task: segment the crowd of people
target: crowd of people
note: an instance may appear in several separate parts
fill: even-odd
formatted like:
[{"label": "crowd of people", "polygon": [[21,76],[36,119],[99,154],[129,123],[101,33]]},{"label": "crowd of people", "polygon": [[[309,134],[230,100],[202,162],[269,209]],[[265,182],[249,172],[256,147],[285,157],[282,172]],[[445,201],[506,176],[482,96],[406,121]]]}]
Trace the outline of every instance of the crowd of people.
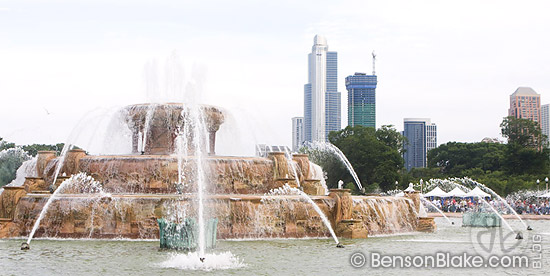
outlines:
[{"label": "crowd of people", "polygon": [[[491,208],[502,214],[509,214],[513,212],[501,201],[487,198],[486,203],[479,199],[473,198],[431,198],[431,203],[444,212],[456,212],[479,211],[479,210],[486,211],[492,211]],[[507,201],[510,207],[514,209],[519,214],[525,214],[550,215],[550,206],[548,198],[537,198],[539,199],[525,200],[511,200]],[[434,212],[438,211],[431,206],[426,206],[429,212]]]}]

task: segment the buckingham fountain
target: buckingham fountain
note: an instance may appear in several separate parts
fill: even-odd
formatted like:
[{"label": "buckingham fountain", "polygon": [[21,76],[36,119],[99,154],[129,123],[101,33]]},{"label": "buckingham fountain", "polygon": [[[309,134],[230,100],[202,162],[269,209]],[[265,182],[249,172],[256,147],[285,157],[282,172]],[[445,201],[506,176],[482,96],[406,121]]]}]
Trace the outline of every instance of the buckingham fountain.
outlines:
[{"label": "buckingham fountain", "polygon": [[[270,152],[267,157],[237,157],[216,155],[216,135],[226,116],[218,107],[201,105],[197,107],[198,114],[192,115],[185,104],[177,103],[131,105],[121,109],[125,125],[131,133],[132,152],[124,155],[90,155],[83,149],[68,149],[59,156],[50,151],[40,151],[33,165],[34,174],[27,176],[21,186],[6,187],[0,197],[0,238],[27,237],[113,239],[117,238],[138,239],[159,239],[157,219],[164,218],[174,221],[182,221],[187,218],[217,219],[217,239],[251,239],[325,237],[335,236],[346,238],[366,238],[374,235],[436,230],[432,219],[419,216],[421,205],[418,192],[410,192],[403,197],[383,196],[353,196],[348,189],[327,189],[324,183],[322,169],[308,159],[307,155]],[[188,120],[194,115],[201,120]]]}]

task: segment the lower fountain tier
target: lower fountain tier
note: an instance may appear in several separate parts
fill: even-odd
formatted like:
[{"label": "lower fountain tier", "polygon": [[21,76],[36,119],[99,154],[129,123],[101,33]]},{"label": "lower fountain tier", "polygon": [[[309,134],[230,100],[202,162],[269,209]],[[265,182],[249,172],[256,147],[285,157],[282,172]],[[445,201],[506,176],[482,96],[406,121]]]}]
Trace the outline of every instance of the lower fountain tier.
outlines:
[{"label": "lower fountain tier", "polygon": [[[64,194],[54,201],[37,231],[35,237],[69,238],[112,238],[157,239],[159,234],[156,219],[162,217],[173,220],[178,220],[177,214],[184,214],[189,217],[196,217],[195,200],[194,195],[153,195],[119,194],[101,198],[92,195],[72,194]],[[218,235],[219,239],[236,238],[250,238],[254,239],[275,238],[330,237],[330,233],[313,207],[298,196],[267,196],[234,194],[234,195],[209,195],[205,203],[206,217],[214,217],[218,219]],[[335,229],[345,229],[336,235],[354,237],[367,236],[360,233],[362,228],[371,235],[399,233],[415,231],[418,224],[414,203],[409,198],[352,196],[351,208],[341,208],[338,197],[330,196],[312,196],[314,201],[328,218]],[[12,219],[0,219],[0,238],[28,236],[36,219],[50,195],[46,194],[28,194],[19,200]]]}]

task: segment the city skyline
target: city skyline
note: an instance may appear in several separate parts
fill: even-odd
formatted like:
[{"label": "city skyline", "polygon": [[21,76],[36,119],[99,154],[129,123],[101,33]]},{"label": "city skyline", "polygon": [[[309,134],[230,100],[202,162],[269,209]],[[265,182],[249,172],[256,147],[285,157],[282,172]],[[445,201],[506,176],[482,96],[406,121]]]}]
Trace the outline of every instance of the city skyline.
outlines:
[{"label": "city skyline", "polygon": [[[154,59],[160,65],[176,49],[189,68],[198,69],[203,91],[202,102],[223,107],[241,125],[237,134],[220,129],[220,154],[237,147],[254,155],[254,144],[291,145],[291,118],[303,113],[303,86],[307,77],[304,54],[316,33],[330,38],[330,48],[337,50],[340,76],[346,76],[358,72],[371,72],[371,50],[377,52],[377,125],[390,124],[399,129],[404,117],[430,117],[438,122],[438,141],[479,142],[485,137],[500,137],[500,122],[508,114],[509,96],[519,86],[530,86],[545,98],[550,89],[547,79],[550,54],[546,50],[550,37],[542,35],[550,30],[550,20],[544,13],[550,6],[545,0],[525,3],[510,1],[463,1],[456,3],[433,1],[414,3],[407,1],[332,1],[262,3],[224,2],[211,3],[162,1],[153,4],[137,1],[121,1],[116,5],[102,0],[92,1],[41,3],[37,1],[5,1],[0,4],[0,88],[4,105],[0,112],[3,122],[0,126],[0,137],[18,144],[65,142],[77,128],[82,118],[99,108],[110,108],[149,101],[143,83],[144,65]],[[344,79],[339,79],[338,91],[345,91]],[[226,141],[238,135],[239,145]],[[347,112],[342,112],[342,123],[347,122]],[[208,11],[209,17],[199,16],[202,11]],[[341,108],[345,108],[346,100],[342,99]]]}]

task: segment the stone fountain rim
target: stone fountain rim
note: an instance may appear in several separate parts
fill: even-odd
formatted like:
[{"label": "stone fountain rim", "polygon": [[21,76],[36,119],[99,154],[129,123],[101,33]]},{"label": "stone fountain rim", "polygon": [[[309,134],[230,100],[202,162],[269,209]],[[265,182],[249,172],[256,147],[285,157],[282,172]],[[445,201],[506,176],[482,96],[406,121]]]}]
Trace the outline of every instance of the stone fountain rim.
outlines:
[{"label": "stone fountain rim", "polygon": [[[176,108],[186,106],[190,105],[189,104],[181,102],[165,102],[163,103],[145,103],[133,104],[125,106],[124,108],[139,107],[159,106],[166,107]],[[203,107],[213,108],[222,111],[222,108],[217,106],[205,104],[198,104],[198,106]]]}]

